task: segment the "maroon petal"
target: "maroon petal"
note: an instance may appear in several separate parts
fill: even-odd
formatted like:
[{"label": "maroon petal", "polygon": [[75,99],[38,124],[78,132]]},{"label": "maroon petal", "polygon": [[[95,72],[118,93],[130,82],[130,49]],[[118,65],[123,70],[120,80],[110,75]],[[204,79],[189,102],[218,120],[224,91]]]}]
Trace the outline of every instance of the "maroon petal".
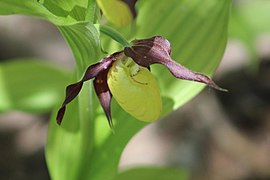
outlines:
[{"label": "maroon petal", "polygon": [[168,40],[160,36],[156,36],[148,39],[136,40],[135,40],[131,42],[132,46],[130,47],[126,47],[124,50],[125,55],[132,58],[136,63],[142,66],[147,67],[151,65],[151,64],[160,63],[163,61],[166,61],[166,59],[171,59],[170,56],[171,50],[171,46]]},{"label": "maroon petal", "polygon": [[82,77],[82,81],[86,81],[93,78],[94,77],[95,77],[102,71],[108,69],[111,65],[111,63],[121,56],[123,56],[123,53],[121,52],[117,52],[104,58],[100,61],[99,62],[88,67],[85,73],[83,79]]},{"label": "maroon petal", "polygon": [[198,82],[204,83],[214,88],[222,91],[226,91],[227,90],[221,88],[214,83],[209,77],[203,74],[196,72],[194,72],[179,64],[173,60],[170,56],[171,51],[171,47],[169,41],[166,39],[160,36],[156,36],[148,39],[138,40],[133,41],[131,47],[126,47],[124,50],[125,55],[132,58],[136,63],[140,65],[145,67],[149,67],[152,64],[161,64],[167,67],[170,72],[177,78],[185,80],[197,81]]},{"label": "maroon petal", "polygon": [[56,119],[57,119],[57,123],[60,125],[62,120],[65,113],[66,105],[74,99],[79,93],[82,87],[83,83],[84,82],[80,81],[79,82],[72,84],[68,86],[67,85],[66,92],[66,97],[61,107],[58,112]]},{"label": "maroon petal", "polygon": [[109,69],[105,69],[107,70],[101,72],[95,79],[94,81],[94,85],[95,91],[97,95],[101,105],[104,111],[110,126],[112,129],[113,124],[111,116],[111,111],[110,107],[112,96],[112,95],[109,89],[107,82],[107,76]]},{"label": "maroon petal", "polygon": [[65,113],[66,105],[74,99],[79,93],[81,89],[84,82],[93,78],[103,71],[108,69],[112,63],[121,53],[116,53],[114,54],[109,56],[103,59],[97,63],[92,65],[88,67],[81,81],[78,82],[67,86],[66,91],[66,96],[64,101],[61,107],[58,112],[57,117],[57,123],[60,124],[61,124],[63,117]]},{"label": "maroon petal", "polygon": [[227,91],[227,90],[222,88],[215,84],[213,80],[212,80],[207,76],[201,73],[195,72],[194,72],[179,64],[172,60],[169,61],[163,64],[164,65],[168,68],[171,73],[177,78],[185,80],[189,80],[199,82],[204,83],[211,87],[221,91]]}]

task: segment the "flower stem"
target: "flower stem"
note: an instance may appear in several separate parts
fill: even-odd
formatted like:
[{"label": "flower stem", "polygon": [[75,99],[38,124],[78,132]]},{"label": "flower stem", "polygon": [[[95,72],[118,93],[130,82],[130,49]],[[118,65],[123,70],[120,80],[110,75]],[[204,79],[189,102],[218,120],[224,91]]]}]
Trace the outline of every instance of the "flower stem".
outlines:
[{"label": "flower stem", "polygon": [[129,47],[130,45],[130,44],[119,32],[112,28],[108,26],[104,25],[98,25],[98,27],[100,31],[101,32],[106,35],[110,37],[114,40],[119,43],[123,46],[125,47]]}]

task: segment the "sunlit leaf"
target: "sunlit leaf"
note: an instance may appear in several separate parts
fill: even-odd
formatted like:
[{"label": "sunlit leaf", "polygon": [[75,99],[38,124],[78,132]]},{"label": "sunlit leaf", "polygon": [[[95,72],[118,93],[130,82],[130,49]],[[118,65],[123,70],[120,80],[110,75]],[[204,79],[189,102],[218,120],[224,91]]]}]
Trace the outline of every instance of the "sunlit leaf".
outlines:
[{"label": "sunlit leaf", "polygon": [[187,180],[188,178],[188,174],[186,170],[166,167],[143,167],[141,168],[131,169],[123,172],[116,176],[113,180],[157,180]]},{"label": "sunlit leaf", "polygon": [[118,26],[125,26],[131,23],[132,19],[132,14],[128,6],[121,0],[97,0],[97,2],[104,15],[107,19],[110,22]]},{"label": "sunlit leaf", "polygon": [[87,3],[89,3],[85,0],[76,0],[78,1],[70,0],[56,0],[58,1],[52,0],[40,0],[39,2],[53,14],[57,16],[57,17],[66,18],[71,18],[77,21],[81,21],[85,20],[85,18],[87,7]]},{"label": "sunlit leaf", "polygon": [[19,60],[14,60],[0,64],[0,111],[20,110],[30,112],[48,112],[52,110],[59,101],[62,96],[62,90],[65,85],[69,80],[69,73],[63,70],[46,63],[43,63],[40,61],[28,59],[21,59]]},{"label": "sunlit leaf", "polygon": [[61,32],[71,49],[73,53],[79,73],[81,73],[80,76],[82,76],[82,74],[90,64],[96,62],[100,56],[99,36],[99,32],[98,32],[93,24],[89,22],[80,22],[82,23],[77,23],[72,25],[64,26],[58,26]]},{"label": "sunlit leaf", "polygon": [[0,0],[0,15],[9,15],[20,14],[34,16],[48,20],[49,20],[55,24],[62,25],[70,24],[74,23],[78,21],[90,20],[92,22],[94,21],[95,7],[95,0],[63,0],[59,1],[47,0]]},{"label": "sunlit leaf", "polygon": [[[48,142],[46,148],[46,158],[51,177],[54,179],[58,180],[66,179],[64,180],[85,179],[83,172],[89,169],[91,155],[94,142],[94,124],[97,115],[94,111],[97,105],[97,100],[92,97],[93,93],[91,83],[86,83],[80,94],[79,98],[78,98],[67,107],[66,114],[60,127],[56,123],[55,115],[52,116],[49,127]],[[60,26],[59,28],[73,52],[76,62],[77,71],[73,81],[80,79],[84,71],[88,65],[97,61],[99,57],[99,35],[93,24],[89,23],[79,23],[68,26]],[[64,87],[62,91],[64,93]]]}]

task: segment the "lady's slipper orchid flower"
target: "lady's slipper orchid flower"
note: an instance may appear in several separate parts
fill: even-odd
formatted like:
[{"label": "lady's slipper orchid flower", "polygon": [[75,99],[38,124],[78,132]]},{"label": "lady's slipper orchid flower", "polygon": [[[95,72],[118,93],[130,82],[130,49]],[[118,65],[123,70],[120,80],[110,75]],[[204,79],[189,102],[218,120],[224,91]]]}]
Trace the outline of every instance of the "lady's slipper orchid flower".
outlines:
[{"label": "lady's slipper orchid flower", "polygon": [[74,99],[79,93],[84,82],[94,78],[94,87],[102,107],[105,113],[110,126],[112,127],[112,122],[110,108],[111,99],[112,95],[124,110],[136,118],[143,121],[150,122],[157,120],[159,117],[161,112],[162,106],[161,98],[158,85],[154,77],[149,70],[151,64],[163,64],[176,78],[204,83],[218,90],[226,91],[218,86],[207,76],[198,72],[194,72],[177,63],[170,57],[171,51],[171,47],[169,41],[159,35],[148,39],[136,40],[132,41],[130,47],[125,47],[124,50],[120,51],[106,57],[97,63],[88,67],[81,81],[70,85],[66,89],[66,98],[57,114],[57,123],[60,124],[64,116],[66,105]]}]

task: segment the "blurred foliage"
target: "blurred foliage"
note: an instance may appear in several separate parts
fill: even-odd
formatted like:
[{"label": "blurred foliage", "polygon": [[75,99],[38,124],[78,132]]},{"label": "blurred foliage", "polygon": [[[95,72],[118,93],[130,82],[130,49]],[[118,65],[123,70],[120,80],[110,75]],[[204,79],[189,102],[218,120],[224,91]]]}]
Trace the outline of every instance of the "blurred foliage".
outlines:
[{"label": "blurred foliage", "polygon": [[20,14],[34,16],[48,20],[58,25],[64,25],[71,24],[75,23],[79,21],[94,21],[94,16],[93,12],[95,11],[95,0],[76,0],[78,1],[72,0],[60,0],[56,1],[50,0],[24,0],[23,2],[19,0],[0,0],[0,15],[5,15]]},{"label": "blurred foliage", "polygon": [[266,0],[235,0],[232,7],[231,17],[229,25],[229,37],[233,39],[238,39],[242,41],[247,49],[249,54],[250,58],[253,62],[252,64],[258,64],[258,52],[256,48],[256,41],[259,35],[265,34],[269,34],[270,30],[270,25],[269,21],[270,17],[270,1]]},{"label": "blurred foliage", "polygon": [[42,113],[49,112],[57,104],[63,95],[61,95],[62,89],[69,80],[70,76],[68,72],[62,69],[57,68],[51,65],[35,59],[16,59],[0,64],[0,112],[15,110],[18,110],[35,113]]}]

